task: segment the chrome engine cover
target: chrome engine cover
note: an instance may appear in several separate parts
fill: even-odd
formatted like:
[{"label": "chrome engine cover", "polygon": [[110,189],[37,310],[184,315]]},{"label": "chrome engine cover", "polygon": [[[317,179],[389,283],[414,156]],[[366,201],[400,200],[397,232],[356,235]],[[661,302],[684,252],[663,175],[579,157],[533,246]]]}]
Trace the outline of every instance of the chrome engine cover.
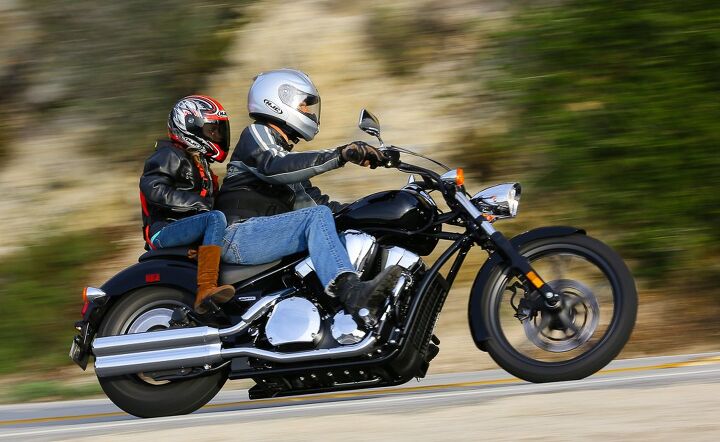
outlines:
[{"label": "chrome engine cover", "polygon": [[347,314],[341,310],[332,318],[331,332],[334,339],[341,345],[348,345],[358,343],[365,337],[366,333],[365,331],[359,329],[357,324],[350,314]]},{"label": "chrome engine cover", "polygon": [[413,271],[420,265],[423,264],[421,258],[416,254],[403,248],[396,246],[394,246],[387,249],[383,257],[382,268],[384,269],[393,265],[398,265],[408,270]]},{"label": "chrome engine cover", "polygon": [[266,336],[268,340],[273,346],[277,346],[285,344],[306,343],[316,344],[320,340],[321,318],[316,305],[306,299],[299,297],[291,297],[278,302],[275,306],[269,318],[265,327]]},{"label": "chrome engine cover", "polygon": [[[339,236],[344,240],[346,249],[351,262],[356,270],[362,274],[365,267],[374,257],[377,250],[377,246],[375,237],[365,233],[355,230],[345,230]],[[315,270],[314,264],[309,256],[295,266],[295,270],[298,275],[303,278]]]}]

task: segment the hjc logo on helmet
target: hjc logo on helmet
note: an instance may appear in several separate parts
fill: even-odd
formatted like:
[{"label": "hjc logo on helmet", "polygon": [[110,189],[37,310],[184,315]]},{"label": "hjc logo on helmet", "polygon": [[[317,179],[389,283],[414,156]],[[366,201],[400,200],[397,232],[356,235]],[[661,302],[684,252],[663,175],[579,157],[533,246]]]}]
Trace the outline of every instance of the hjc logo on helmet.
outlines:
[{"label": "hjc logo on helmet", "polygon": [[282,114],[283,112],[280,108],[271,101],[267,99],[264,99],[263,102],[275,112],[279,114]]}]

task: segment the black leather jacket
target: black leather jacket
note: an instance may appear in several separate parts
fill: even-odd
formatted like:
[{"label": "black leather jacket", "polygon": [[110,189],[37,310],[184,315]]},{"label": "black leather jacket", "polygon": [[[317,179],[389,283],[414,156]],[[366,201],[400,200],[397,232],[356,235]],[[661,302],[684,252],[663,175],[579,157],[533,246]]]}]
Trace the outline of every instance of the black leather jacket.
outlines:
[{"label": "black leather jacket", "polygon": [[215,207],[225,213],[229,224],[256,216],[268,216],[317,205],[327,205],[334,213],[346,205],[337,202],[333,202],[309,181],[310,177],[341,167],[344,163],[337,149],[296,152],[290,152],[292,147],[278,131],[265,123],[256,122],[243,130],[227,168],[227,173],[217,198]]},{"label": "black leather jacket", "polygon": [[212,210],[213,198],[217,190],[217,177],[212,173],[206,160],[201,154],[196,161],[184,148],[166,140],[156,142],[156,150],[146,161],[139,185],[142,210],[143,228],[143,235],[148,246],[152,236],[170,222],[205,211]]}]

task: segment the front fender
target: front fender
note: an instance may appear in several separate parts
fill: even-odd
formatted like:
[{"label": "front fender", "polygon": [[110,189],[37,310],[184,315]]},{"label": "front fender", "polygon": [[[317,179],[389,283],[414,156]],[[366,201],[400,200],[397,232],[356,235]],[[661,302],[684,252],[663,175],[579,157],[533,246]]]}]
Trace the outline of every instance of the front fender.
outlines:
[{"label": "front fender", "polygon": [[[494,268],[502,263],[502,256],[498,253],[492,253],[479,271],[472,286],[468,310],[468,317],[471,333],[476,346],[481,350],[486,351],[485,342],[492,338],[482,320],[482,296],[486,285]],[[527,231],[512,238],[510,242],[516,250],[520,249],[523,245],[529,242],[541,239],[556,237],[568,236],[576,233],[585,234],[585,230],[573,227],[565,226],[547,226]]]}]

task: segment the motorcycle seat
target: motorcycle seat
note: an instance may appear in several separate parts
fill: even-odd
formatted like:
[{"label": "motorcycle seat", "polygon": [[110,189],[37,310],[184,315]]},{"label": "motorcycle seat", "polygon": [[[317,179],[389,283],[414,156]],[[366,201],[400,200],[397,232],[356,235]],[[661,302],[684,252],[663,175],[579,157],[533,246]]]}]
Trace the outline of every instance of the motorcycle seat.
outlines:
[{"label": "motorcycle seat", "polygon": [[250,278],[274,267],[282,261],[278,260],[273,262],[256,265],[239,265],[235,264],[221,263],[218,283],[222,285],[236,283]]},{"label": "motorcycle seat", "polygon": [[[241,265],[225,263],[220,264],[219,284],[231,284],[248,279],[269,269],[279,264],[282,261],[278,260],[269,263],[254,265]],[[163,248],[149,251],[140,256],[138,260],[141,262],[151,259],[174,257],[182,257],[187,258],[189,247],[175,247]]]}]

